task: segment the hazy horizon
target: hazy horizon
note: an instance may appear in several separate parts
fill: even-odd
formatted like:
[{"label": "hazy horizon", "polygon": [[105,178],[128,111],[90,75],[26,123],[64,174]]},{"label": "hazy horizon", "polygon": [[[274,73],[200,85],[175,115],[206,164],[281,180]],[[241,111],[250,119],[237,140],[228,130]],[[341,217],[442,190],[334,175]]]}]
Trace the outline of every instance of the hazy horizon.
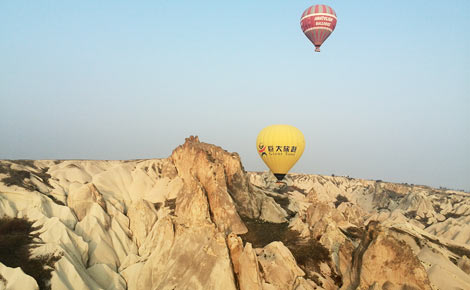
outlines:
[{"label": "hazy horizon", "polygon": [[[359,5],[350,1],[297,2],[273,1],[243,1],[239,3],[147,1],[137,3],[106,1],[58,2],[12,1],[0,3],[0,159],[130,159],[165,158],[190,135],[198,135],[200,140],[239,154],[246,171],[268,170],[256,153],[255,140],[260,130],[271,124],[290,124],[300,129],[306,137],[306,152],[290,172],[342,176],[470,190],[470,18],[470,2],[461,0],[445,4],[437,1],[396,1],[389,3],[370,2]],[[299,28],[300,15],[307,7],[320,3],[332,6],[338,15],[338,25],[318,54]]]}]

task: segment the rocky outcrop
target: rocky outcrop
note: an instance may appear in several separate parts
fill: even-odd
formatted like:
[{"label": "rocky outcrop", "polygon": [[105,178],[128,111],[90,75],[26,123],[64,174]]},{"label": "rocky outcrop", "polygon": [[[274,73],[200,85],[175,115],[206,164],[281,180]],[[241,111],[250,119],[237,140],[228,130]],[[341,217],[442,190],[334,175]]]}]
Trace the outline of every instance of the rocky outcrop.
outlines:
[{"label": "rocky outcrop", "polygon": [[146,238],[157,220],[158,216],[157,212],[154,206],[149,202],[142,199],[132,202],[128,210],[127,215],[129,218],[129,228],[132,233],[132,235],[137,246],[140,247]]},{"label": "rocky outcrop", "polygon": [[[232,161],[233,156],[219,148],[210,147],[206,144],[200,143],[198,137],[193,137],[187,139],[183,145],[175,149],[171,157],[180,177],[185,181],[186,191],[177,199],[176,214],[182,217],[190,217],[192,222],[201,218],[200,222],[211,220],[221,232],[229,233],[244,234],[247,230],[236,209],[228,190],[227,180],[230,180],[232,174],[236,174],[236,168],[232,168],[238,164]],[[223,162],[228,159],[230,162]]]},{"label": "rocky outcrop", "polygon": [[258,255],[259,264],[260,264],[264,279],[264,288],[279,289],[293,289],[297,278],[305,275],[302,269],[297,266],[295,259],[289,249],[280,242],[272,242],[263,248]]},{"label": "rocky outcrop", "polygon": [[366,289],[377,286],[381,289],[392,287],[416,289],[432,289],[425,269],[411,249],[405,242],[398,240],[387,232],[376,222],[369,224],[359,245],[353,252],[352,266],[350,274],[350,288],[353,289],[360,287],[360,289]]},{"label": "rocky outcrop", "polygon": [[236,274],[240,290],[262,290],[262,280],[258,265],[259,265],[256,253],[252,247],[251,243],[247,243],[244,247],[241,238],[231,233],[227,238],[227,243],[229,248],[233,266],[234,273]]},{"label": "rocky outcrop", "polygon": [[90,210],[91,207],[95,204],[97,204],[106,210],[106,204],[102,196],[98,191],[96,187],[92,183],[89,183],[70,191],[67,197],[67,205],[73,210],[79,221],[83,219]]},{"label": "rocky outcrop", "polygon": [[[31,219],[37,228],[31,250],[32,257],[57,257],[49,284],[52,289],[245,289],[263,290],[278,289],[296,290],[319,289],[470,289],[470,194],[420,186],[329,176],[288,174],[285,186],[279,186],[268,172],[245,172],[238,155],[190,137],[166,159],[115,161],[70,160],[0,161],[0,218],[4,216]],[[33,278],[6,264],[0,264],[0,289],[22,287],[36,288]]]}]

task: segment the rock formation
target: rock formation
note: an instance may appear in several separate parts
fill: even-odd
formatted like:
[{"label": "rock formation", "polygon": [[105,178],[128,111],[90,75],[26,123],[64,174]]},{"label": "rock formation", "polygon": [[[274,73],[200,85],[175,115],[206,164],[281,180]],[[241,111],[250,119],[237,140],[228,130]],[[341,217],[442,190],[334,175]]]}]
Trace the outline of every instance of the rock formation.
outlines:
[{"label": "rock formation", "polygon": [[30,257],[56,257],[50,277],[40,283],[30,270],[9,265],[10,260],[0,258],[0,289],[36,289],[48,284],[51,289],[205,289],[277,290],[337,289],[470,289],[470,194],[422,186],[329,176],[288,174],[285,186],[279,186],[268,172],[245,172],[237,154],[228,152],[219,147],[201,142],[197,137],[190,137],[166,159],[114,161],[68,160],[38,160],[0,161],[0,218],[20,218],[35,222]]}]

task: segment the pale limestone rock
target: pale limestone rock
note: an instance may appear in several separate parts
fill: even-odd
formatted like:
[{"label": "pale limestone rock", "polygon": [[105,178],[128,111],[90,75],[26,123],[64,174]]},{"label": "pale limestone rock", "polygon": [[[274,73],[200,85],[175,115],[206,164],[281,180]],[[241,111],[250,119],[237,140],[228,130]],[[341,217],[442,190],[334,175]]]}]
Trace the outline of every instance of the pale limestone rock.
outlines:
[{"label": "pale limestone rock", "polygon": [[189,226],[198,226],[211,223],[210,213],[209,209],[209,205],[207,199],[204,189],[198,182],[193,182],[189,183],[185,183],[183,188],[176,200],[176,204],[175,215],[179,218],[180,222],[188,225]]},{"label": "pale limestone rock", "polygon": [[224,235],[217,232],[213,226],[204,226],[187,228],[177,225],[174,240],[161,240],[156,248],[161,250],[153,252],[141,270],[137,285],[137,289],[147,289],[151,287],[155,289],[209,289],[219,289],[236,290],[233,271]]},{"label": "pale limestone rock", "polygon": [[[100,263],[106,264],[111,267],[115,272],[120,265],[119,258],[114,250],[112,242],[110,236],[104,235],[105,233],[101,226],[96,226],[94,231],[88,235],[90,239],[89,242],[89,265],[102,264]],[[97,222],[96,218],[89,219],[90,223],[86,223],[85,225],[90,226],[96,222]]]},{"label": "pale limestone rock", "polygon": [[448,239],[458,243],[470,245],[470,216],[463,216],[459,218],[450,218],[442,222],[434,224],[426,228],[426,231],[434,235],[439,237]]},{"label": "pale limestone rock", "polygon": [[319,203],[314,203],[307,209],[306,218],[306,222],[308,223],[309,227],[313,227],[319,222],[327,217],[332,217],[332,213],[335,212],[335,209],[326,203],[322,202],[317,202]]},{"label": "pale limestone rock", "polygon": [[427,247],[424,247],[418,255],[418,258],[424,263],[428,265],[427,273],[430,281],[438,289],[470,289],[470,276],[464,272],[457,266],[450,261],[444,256],[435,250]]},{"label": "pale limestone rock", "polygon": [[38,177],[33,174],[35,173],[31,173],[30,181],[36,188],[36,190],[42,193],[50,193],[51,189],[46,185],[42,182],[44,181]]},{"label": "pale limestone rock", "polygon": [[434,209],[432,204],[430,200],[426,198],[425,193],[419,193],[412,192],[404,197],[400,202],[398,208],[408,212],[416,212],[416,216],[423,218],[426,217],[428,213],[434,213]]},{"label": "pale limestone rock", "polygon": [[[139,278],[135,283],[137,289],[145,289],[153,286],[152,279],[153,274],[152,270],[154,262],[156,268],[164,272],[164,266],[158,263],[162,263],[167,262],[174,242],[174,238],[175,234],[174,230],[174,226],[171,218],[168,217],[157,221],[150,235],[155,235],[155,238],[147,240],[141,248],[143,257],[147,263],[141,265],[142,269],[138,274]],[[129,279],[126,279],[130,285]],[[145,288],[138,288],[143,287]]]},{"label": "pale limestone rock", "polygon": [[128,210],[127,215],[129,218],[130,224],[129,228],[133,235],[133,238],[138,247],[143,243],[156,221],[158,216],[155,208],[152,204],[147,201],[141,199],[131,203]]},{"label": "pale limestone rock", "polygon": [[240,237],[232,233],[227,236],[227,244],[230,254],[230,256],[233,266],[234,273],[239,277],[240,271],[240,263],[239,258],[243,251],[243,242]]},{"label": "pale limestone rock", "polygon": [[94,280],[89,274],[83,264],[79,263],[74,259],[66,253],[59,261],[55,263],[54,268],[56,269],[52,272],[51,283],[51,290],[75,289],[82,290],[86,290],[90,289],[93,290],[102,289]]},{"label": "pale limestone rock", "polygon": [[262,290],[262,284],[261,275],[259,271],[258,262],[256,254],[252,247],[251,243],[247,243],[245,247],[243,247],[243,243],[241,239],[234,234],[230,234],[227,238],[227,244],[229,248],[234,271],[237,276],[240,290]]},{"label": "pale limestone rock", "polygon": [[469,215],[470,213],[470,205],[464,203],[460,203],[457,206],[456,210],[455,208],[455,214],[458,215]]},{"label": "pale limestone rock", "polygon": [[215,163],[211,164],[207,158],[203,158],[199,154],[200,162],[207,165],[209,170],[196,170],[196,177],[199,181],[203,185],[207,195],[213,220],[213,221],[221,231],[227,232],[232,232],[238,234],[242,234],[247,232],[247,229],[241,220],[238,214],[232,199],[228,192],[226,181],[225,169],[222,164]]},{"label": "pale limestone rock", "polygon": [[92,204],[96,203],[106,210],[106,205],[105,201],[102,196],[98,191],[96,187],[92,183],[88,183],[83,185],[75,190],[71,190],[67,198],[67,204],[75,213],[79,221],[83,219],[90,209]]},{"label": "pale limestone rock", "polygon": [[397,194],[404,196],[410,193],[410,187],[406,185],[394,183],[381,183],[381,187],[385,189],[396,193]]},{"label": "pale limestone rock", "polygon": [[364,223],[365,218],[367,217],[367,213],[362,209],[356,205],[348,203],[342,203],[338,206],[337,211],[341,213],[343,218],[348,222],[356,226],[362,226]]},{"label": "pale limestone rock", "polygon": [[138,251],[138,249],[134,242],[129,238],[128,231],[125,231],[115,219],[111,219],[111,227],[108,231],[108,233],[111,237],[112,244],[115,252],[119,259],[121,265],[123,261],[124,261],[128,254],[132,253],[136,254]]},{"label": "pale limestone rock", "polygon": [[126,283],[122,276],[111,269],[108,265],[104,264],[96,264],[86,270],[92,278],[104,289],[111,290],[115,290],[126,289]]},{"label": "pale limestone rock", "polygon": [[240,290],[261,290],[262,286],[261,273],[260,275],[258,264],[258,260],[256,254],[252,248],[251,243],[247,243],[239,257],[239,282]]},{"label": "pale limestone rock", "polygon": [[177,198],[178,194],[182,189],[184,185],[183,180],[178,176],[172,179],[165,177],[156,180],[154,185],[151,190],[143,194],[143,199],[153,203],[163,203],[167,200]]},{"label": "pale limestone rock", "polygon": [[302,221],[302,219],[297,215],[289,221],[289,228],[299,233],[299,236],[303,238],[308,238],[310,235],[310,231],[308,225]]},{"label": "pale limestone rock", "polygon": [[[133,241],[131,240],[132,234],[128,228],[129,226],[129,219],[112,205],[113,204],[107,202],[107,211],[109,215],[101,209],[95,205],[90,209],[91,214],[95,216],[99,222],[97,225],[102,226],[102,231],[100,234],[104,236],[107,235],[110,239],[106,239],[110,243],[121,264],[129,253],[137,253],[137,247]],[[81,232],[86,237],[90,236],[89,232],[96,231],[91,228],[84,228],[83,225],[77,227],[76,231]],[[94,206],[95,208],[94,212],[91,210]],[[94,219],[88,218],[89,221]]]},{"label": "pale limestone rock", "polygon": [[35,220],[40,219],[44,216],[50,218],[55,217],[57,218],[70,229],[74,229],[77,220],[70,208],[63,206],[57,204],[48,197],[38,192],[30,192],[18,187],[18,191],[12,191],[2,192],[2,199],[9,201],[8,204],[14,203],[14,209],[9,205],[8,215],[12,214],[16,209],[16,217],[27,217],[31,220]]},{"label": "pale limestone rock", "polygon": [[280,242],[272,242],[263,248],[262,251],[258,256],[258,260],[263,272],[265,282],[271,284],[280,289],[292,289],[297,278],[306,275],[297,265],[292,253]]},{"label": "pale limestone rock", "polygon": [[89,242],[89,254],[90,258],[89,265],[100,264],[106,264],[115,270],[120,266],[129,253],[137,253],[137,249],[136,247],[116,220],[110,218],[102,208],[96,204],[93,204],[89,212],[82,221],[77,224],[76,232],[83,236],[85,240]]},{"label": "pale limestone rock", "polygon": [[41,240],[47,244],[55,245],[60,248],[62,252],[68,256],[71,262],[75,265],[86,265],[88,262],[88,243],[85,242],[82,237],[78,235],[67,227],[57,218],[52,218],[48,219],[44,218],[45,219],[39,220],[35,223],[43,226],[39,231],[40,235],[39,236]]},{"label": "pale limestone rock", "polygon": [[261,213],[259,217],[259,219],[269,222],[276,223],[283,223],[287,221],[286,216],[287,218],[287,214],[285,211],[281,206],[276,203],[272,197],[267,197],[261,200]]},{"label": "pale limestone rock", "polygon": [[26,290],[24,289],[32,290],[39,289],[37,282],[34,278],[24,273],[20,267],[15,268],[11,268],[6,266],[0,262],[0,289],[13,290]]},{"label": "pale limestone rock", "polygon": [[124,260],[119,268],[119,272],[122,272],[129,267],[141,261],[141,257],[133,253],[130,253]]},{"label": "pale limestone rock", "polygon": [[437,222],[443,222],[446,218],[445,216],[441,214],[437,214],[436,217]]},{"label": "pale limestone rock", "polygon": [[375,236],[368,247],[365,251],[362,257],[362,262],[360,274],[360,288],[370,287],[375,283],[382,287],[385,283],[392,283],[395,285],[413,287],[420,289],[432,289],[425,270],[410,248],[403,242],[399,241],[392,236],[385,233],[378,229],[370,235]]},{"label": "pale limestone rock", "polygon": [[139,249],[139,254],[145,261],[156,249],[163,252],[169,250],[169,247],[171,247],[174,236],[174,227],[171,217],[167,216],[158,220],[153,226],[150,232]]},{"label": "pale limestone rock", "polygon": [[17,215],[17,210],[14,202],[11,201],[5,198],[0,195],[0,217],[6,216],[11,217],[16,217]]},{"label": "pale limestone rock", "polygon": [[[139,277],[142,269],[144,265],[144,263],[135,263],[126,268],[122,271],[120,273],[124,278],[126,281],[128,290],[140,290],[145,288],[139,288],[140,286],[138,285],[139,281]],[[148,287],[152,287],[152,285],[148,285]]]},{"label": "pale limestone rock", "polygon": [[151,177],[143,170],[138,168],[134,168],[130,173],[132,182],[126,187],[132,200],[143,199],[146,193],[151,191],[154,186],[157,179]]},{"label": "pale limestone rock", "polygon": [[261,188],[265,188],[267,187],[267,183],[264,177],[266,175],[252,172],[248,172],[247,174],[249,183]]},{"label": "pale limestone rock", "polygon": [[328,248],[332,248],[344,242],[345,238],[339,227],[341,226],[347,228],[351,226],[345,219],[343,215],[335,208],[323,202],[319,202],[317,203],[313,203],[307,210],[306,217],[306,221],[310,227],[311,237],[320,241],[320,243]]},{"label": "pale limestone rock", "polygon": [[343,282],[343,285],[349,285],[354,281],[350,280],[356,278],[351,276],[352,266],[352,259],[355,248],[355,245],[351,241],[347,240],[342,244],[338,246],[337,253],[333,253],[334,261],[338,269],[341,274]]},{"label": "pale limestone rock", "polygon": [[76,182],[81,184],[85,184],[91,182],[91,174],[87,172],[88,170],[83,166],[82,162],[78,161],[74,161],[70,160],[71,161],[64,161],[59,164],[55,166],[51,166],[48,172],[50,174],[56,179],[70,183]]},{"label": "pale limestone rock", "polygon": [[[129,192],[129,188],[132,181],[132,177],[131,173],[133,168],[134,168],[132,163],[124,163],[120,164],[113,164],[113,166],[104,171],[92,176],[92,182],[103,196],[107,200],[114,200],[119,201],[125,204],[125,205],[129,205],[134,199],[137,200],[141,198],[140,196],[131,196]],[[115,206],[117,205],[113,203]]]},{"label": "pale limestone rock", "polygon": [[308,201],[305,195],[301,193],[296,190],[293,191],[289,191],[288,194],[289,201],[288,210],[289,210],[296,213],[300,216],[305,216],[306,211],[310,205],[310,201]]},{"label": "pale limestone rock", "polygon": [[125,231],[128,236],[132,236],[132,234],[129,229],[130,224],[129,219],[126,215],[124,215],[122,211],[124,209],[119,209],[115,207],[111,202],[106,201],[106,211],[109,216],[114,220],[118,222],[123,231]]}]

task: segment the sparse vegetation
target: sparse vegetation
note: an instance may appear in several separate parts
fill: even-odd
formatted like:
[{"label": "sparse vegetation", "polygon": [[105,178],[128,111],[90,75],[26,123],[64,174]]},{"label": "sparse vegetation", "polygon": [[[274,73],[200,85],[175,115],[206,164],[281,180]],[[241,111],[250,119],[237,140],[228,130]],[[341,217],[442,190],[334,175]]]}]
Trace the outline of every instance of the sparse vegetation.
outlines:
[{"label": "sparse vegetation", "polygon": [[307,269],[312,269],[316,271],[320,271],[319,266],[321,262],[327,263],[330,261],[329,250],[323,246],[320,242],[314,239],[309,239],[306,241],[295,241],[294,243],[287,245],[289,249],[292,253],[296,259],[297,263]]},{"label": "sparse vegetation", "polygon": [[[37,172],[32,172],[24,170],[20,170],[12,168],[11,163],[0,163],[0,173],[8,175],[0,180],[2,182],[7,186],[17,186],[25,189],[29,191],[36,191],[40,192],[39,188],[30,180],[33,176],[41,180],[47,187],[52,187],[49,181],[51,175],[47,173],[47,168],[43,168],[40,170],[35,166],[32,160],[16,160],[11,162],[25,166],[29,166],[38,170]],[[64,203],[56,198],[52,195],[46,195],[50,198],[56,203],[61,205],[65,205]]]},{"label": "sparse vegetation", "polygon": [[427,226],[429,222],[429,218],[428,217],[424,217],[420,219],[419,222],[420,222],[424,225]]},{"label": "sparse vegetation", "polygon": [[11,160],[12,163],[18,164],[23,166],[27,166],[32,168],[37,169],[36,165],[34,164],[34,160],[22,159],[20,160]]},{"label": "sparse vegetation", "polygon": [[274,241],[282,241],[286,239],[286,235],[288,230],[288,223],[271,223],[249,218],[247,217],[242,217],[243,220],[248,229],[247,233],[241,236],[244,242],[250,242],[254,248],[261,248]]},{"label": "sparse vegetation", "polygon": [[348,198],[340,194],[338,194],[338,196],[336,198],[335,204],[334,202],[336,209],[341,203],[345,202],[349,202],[349,200],[347,199]]},{"label": "sparse vegetation", "polygon": [[[248,233],[240,236],[244,242],[250,242],[254,248],[261,248],[274,241],[280,241],[290,250],[296,260],[297,264],[307,273],[307,277],[311,279],[315,279],[315,272],[320,273],[320,263],[331,263],[331,260],[329,250],[323,246],[320,242],[314,239],[302,239],[299,234],[299,233],[288,228],[288,223],[271,223],[245,217],[241,217],[248,229]],[[342,278],[334,272],[332,276],[338,286],[342,286]]]},{"label": "sparse vegetation", "polygon": [[176,198],[172,199],[165,200],[165,207],[169,207],[170,209],[170,210],[174,211],[176,207]]},{"label": "sparse vegetation", "polygon": [[158,203],[153,203],[154,207],[157,211],[160,209],[163,204],[162,202],[156,202]]},{"label": "sparse vegetation", "polygon": [[364,230],[363,228],[355,227],[349,227],[345,229],[341,229],[340,227],[340,231],[352,240],[354,240],[362,238],[364,234]]},{"label": "sparse vegetation", "polygon": [[452,212],[447,213],[445,215],[446,219],[452,218],[457,219],[455,218],[459,218],[463,215],[456,214]]},{"label": "sparse vegetation", "polygon": [[59,255],[46,255],[31,257],[30,250],[40,245],[36,240],[40,234],[34,232],[38,230],[38,227],[33,227],[33,222],[24,219],[4,217],[0,219],[0,261],[7,266],[13,268],[20,267],[28,275],[33,277],[39,285],[40,289],[50,289],[49,281],[52,273],[54,264],[62,257]]},{"label": "sparse vegetation", "polygon": [[[38,178],[45,184],[50,187],[49,180],[51,177],[51,175],[47,173],[47,168],[41,170],[37,172],[32,173],[28,171],[24,170],[13,169],[10,163],[2,163],[0,166],[0,173],[8,175],[1,180],[5,185],[10,186],[16,185],[16,186],[24,188],[30,191],[38,190],[39,191],[36,185],[30,181],[32,175]],[[25,165],[24,163],[28,164],[28,166],[35,168],[34,164],[30,165],[27,160],[12,161],[18,164]]]},{"label": "sparse vegetation", "polygon": [[305,190],[300,188],[296,186],[288,186],[287,188],[287,192],[292,192],[296,191],[302,193],[303,195],[307,195],[307,191],[306,193]]},{"label": "sparse vegetation", "polygon": [[397,192],[390,190],[385,189],[385,190],[382,191],[389,197],[387,198],[391,198],[390,199],[397,202],[398,201],[402,198],[403,198],[403,195]]},{"label": "sparse vegetation", "polygon": [[291,212],[288,208],[290,202],[288,197],[284,195],[268,195],[273,198],[275,202],[281,206],[287,213],[291,213]]},{"label": "sparse vegetation", "polygon": [[416,210],[412,210],[412,211],[407,212],[403,215],[406,215],[404,216],[410,219],[416,219],[417,213],[417,211]]}]

